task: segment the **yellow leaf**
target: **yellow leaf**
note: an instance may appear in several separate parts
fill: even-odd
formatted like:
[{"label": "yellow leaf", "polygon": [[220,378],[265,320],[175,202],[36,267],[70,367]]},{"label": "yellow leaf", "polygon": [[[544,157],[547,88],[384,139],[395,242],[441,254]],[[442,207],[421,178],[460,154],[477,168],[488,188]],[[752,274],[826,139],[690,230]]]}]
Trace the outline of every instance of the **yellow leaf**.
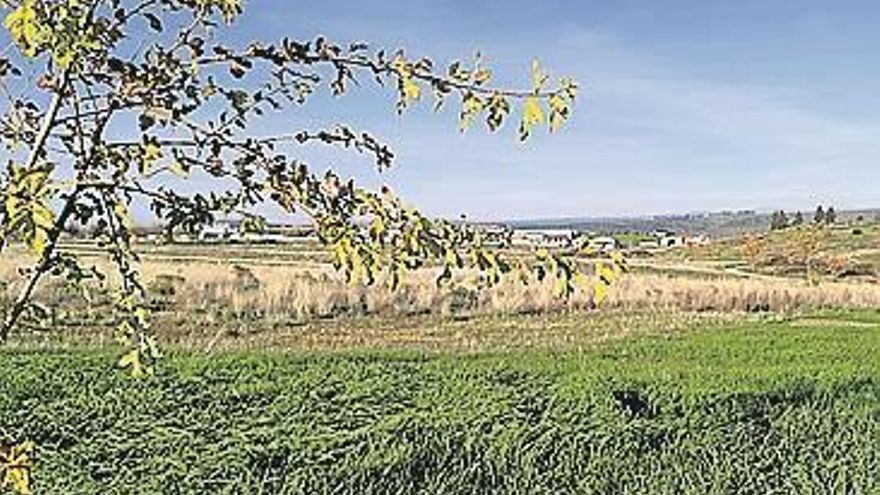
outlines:
[{"label": "yellow leaf", "polygon": [[506,98],[499,93],[495,93],[489,98],[488,109],[487,123],[491,131],[494,131],[500,128],[510,111],[510,106]]},{"label": "yellow leaf", "polygon": [[492,77],[492,74],[490,70],[485,68],[479,68],[474,72],[473,77],[474,83],[479,86],[484,84],[490,81]]},{"label": "yellow leaf", "polygon": [[34,226],[34,230],[31,235],[29,244],[31,248],[37,255],[41,256],[44,254],[46,247],[48,243],[48,235],[46,231],[40,227]]},{"label": "yellow leaf", "polygon": [[161,354],[155,338],[151,336],[147,336],[143,338],[143,346],[147,355],[154,360],[161,358]]},{"label": "yellow leaf", "polygon": [[538,99],[535,97],[530,97],[525,100],[523,115],[523,119],[530,124],[535,125],[543,124],[545,120],[545,116]]},{"label": "yellow leaf", "polygon": [[416,84],[411,76],[403,78],[403,93],[406,100],[410,101],[419,100],[421,92],[420,87]]},{"label": "yellow leaf", "polygon": [[145,373],[145,369],[142,362],[140,350],[136,349],[132,349],[121,357],[118,363],[119,368],[131,368],[131,373],[133,377],[138,378],[143,377]]},{"label": "yellow leaf", "polygon": [[31,493],[30,488],[30,476],[28,470],[19,468],[7,468],[6,473],[5,471],[4,485],[9,486],[17,493],[24,495],[27,495]]},{"label": "yellow leaf", "polygon": [[462,108],[460,116],[460,130],[463,132],[469,128],[476,116],[480,114],[483,110],[484,106],[483,100],[474,94],[469,92],[463,96],[462,104]]},{"label": "yellow leaf", "polygon": [[548,76],[541,70],[539,60],[533,60],[532,64],[531,69],[533,84],[533,90],[536,94],[541,91],[541,90],[546,83]]},{"label": "yellow leaf", "polygon": [[520,139],[523,140],[527,139],[530,135],[535,125],[542,125],[545,121],[545,117],[544,112],[537,97],[531,96],[526,98],[523,109],[523,115],[520,130]]},{"label": "yellow leaf", "polygon": [[133,220],[131,216],[130,212],[127,206],[123,202],[119,201],[114,205],[113,210],[115,215],[119,221],[125,229],[130,230],[133,226]]},{"label": "yellow leaf", "polygon": [[594,286],[593,300],[596,305],[602,304],[607,297],[608,288],[606,284],[601,281],[597,281]]},{"label": "yellow leaf", "polygon": [[131,350],[119,358],[118,365],[119,367],[124,368],[130,366],[134,363],[139,360],[139,356],[137,350]]},{"label": "yellow leaf", "polygon": [[160,146],[153,142],[149,142],[143,146],[143,162],[145,163],[145,167],[148,168],[154,163],[162,157],[162,150]]},{"label": "yellow leaf", "polygon": [[351,268],[351,283],[355,285],[362,281],[366,281],[367,279],[363,259],[360,253],[357,249],[353,249],[350,256]]},{"label": "yellow leaf", "polygon": [[370,233],[371,237],[375,240],[380,240],[386,231],[385,223],[382,218],[377,216],[372,221],[370,227]]},{"label": "yellow leaf", "polygon": [[460,267],[461,261],[455,249],[447,248],[445,254],[445,264],[450,267]]},{"label": "yellow leaf", "polygon": [[597,275],[602,279],[609,285],[614,283],[617,277],[617,273],[607,265],[603,263],[597,263],[596,268]]},{"label": "yellow leaf", "polygon": [[219,8],[223,16],[225,22],[228,24],[232,23],[236,15],[240,13],[242,9],[242,0],[196,0],[196,4],[201,7],[207,9],[211,9],[215,7]]},{"label": "yellow leaf", "polygon": [[50,170],[49,168],[41,168],[28,171],[22,179],[24,186],[31,195],[38,196],[45,193],[46,187],[48,181]]},{"label": "yellow leaf", "polygon": [[569,287],[567,278],[562,277],[558,277],[556,280],[553,291],[555,297],[561,298],[568,295],[568,291]]},{"label": "yellow leaf", "polygon": [[36,202],[32,205],[31,212],[32,221],[36,226],[48,231],[54,227],[54,212],[42,202]]},{"label": "yellow leaf", "polygon": [[398,56],[392,63],[392,67],[396,74],[398,79],[398,89],[400,96],[398,107],[401,110],[410,104],[410,103],[419,99],[421,95],[421,87],[414,81],[413,69],[405,60],[402,56]]},{"label": "yellow leaf", "polygon": [[147,311],[144,307],[140,306],[133,311],[134,316],[137,320],[138,324],[142,326],[147,326],[148,320],[148,315]]},{"label": "yellow leaf", "polygon": [[37,47],[36,45],[38,32],[37,19],[37,13],[34,7],[36,1],[32,0],[26,0],[4,18],[4,25],[9,31],[11,36],[15,42],[24,52],[27,56],[32,57],[36,55]]},{"label": "yellow leaf", "polygon": [[74,59],[75,52],[72,50],[64,50],[53,54],[53,60],[55,64],[62,68],[67,68],[70,66]]},{"label": "yellow leaf", "polygon": [[624,256],[618,252],[613,252],[610,257],[613,263],[614,268],[618,275],[627,272],[627,267],[626,260]]},{"label": "yellow leaf", "polygon": [[568,118],[570,113],[570,109],[568,103],[558,94],[552,94],[549,99],[549,104],[551,112],[550,115],[550,128],[551,132],[556,132],[561,128]]},{"label": "yellow leaf", "polygon": [[7,453],[0,453],[0,465],[4,472],[3,480],[0,483],[0,488],[9,487],[15,492],[22,495],[26,495],[31,493],[30,484],[31,486],[30,473],[33,464],[32,457],[34,446],[32,442],[25,442],[18,445],[12,446]]},{"label": "yellow leaf", "polygon": [[188,176],[188,172],[184,168],[184,167],[181,163],[177,161],[173,161],[168,165],[168,169],[177,176],[185,178]]}]

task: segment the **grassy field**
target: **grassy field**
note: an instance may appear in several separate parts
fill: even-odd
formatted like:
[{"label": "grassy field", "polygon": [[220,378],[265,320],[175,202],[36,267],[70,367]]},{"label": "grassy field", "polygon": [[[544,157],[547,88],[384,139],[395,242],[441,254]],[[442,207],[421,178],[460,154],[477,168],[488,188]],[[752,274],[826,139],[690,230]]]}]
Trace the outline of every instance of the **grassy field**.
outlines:
[{"label": "grassy field", "polygon": [[[113,313],[106,282],[73,287],[54,280],[40,287],[37,297],[50,308],[48,324],[17,332],[0,353],[0,442],[29,440],[36,443],[35,493],[257,493],[646,494],[879,494],[880,483],[880,286],[867,278],[823,277],[818,285],[798,276],[745,265],[738,243],[729,243],[633,261],[634,270],[613,287],[607,302],[595,310],[583,296],[566,302],[553,298],[545,285],[506,283],[481,291],[463,277],[452,287],[437,287],[431,269],[412,274],[400,289],[351,287],[339,278],[313,246],[141,246],[141,272],[151,294],[152,321],[165,354],[155,378],[135,381],[114,367],[120,352],[113,340]],[[0,307],[17,289],[13,274],[28,258],[12,249],[0,261]],[[840,239],[823,239],[825,252],[870,256],[873,248]],[[76,246],[88,262],[103,266],[91,245]],[[786,236],[768,243],[786,247]]]},{"label": "grassy field", "polygon": [[878,493],[880,483],[880,312],[824,312],[808,317],[732,323],[702,330],[611,342],[593,349],[559,346],[553,350],[471,354],[384,350],[331,352],[170,352],[155,380],[138,382],[108,368],[114,357],[111,351],[80,347],[4,350],[0,359],[0,436],[33,439],[41,448],[35,473],[37,493],[548,493],[792,493]]}]

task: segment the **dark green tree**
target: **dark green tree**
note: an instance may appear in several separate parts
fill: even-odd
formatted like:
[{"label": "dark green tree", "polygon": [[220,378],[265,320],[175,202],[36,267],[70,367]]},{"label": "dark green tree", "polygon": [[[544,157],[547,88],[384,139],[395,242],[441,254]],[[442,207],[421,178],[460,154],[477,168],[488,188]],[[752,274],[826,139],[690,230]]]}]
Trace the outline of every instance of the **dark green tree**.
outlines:
[{"label": "dark green tree", "polygon": [[824,221],[825,219],[825,223],[831,225],[835,223],[837,219],[836,212],[833,206],[829,206],[826,211]]},{"label": "dark green tree", "polygon": [[826,219],[826,215],[822,205],[818,205],[816,209],[813,219],[814,223],[819,224],[825,223]]},{"label": "dark green tree", "polygon": [[785,212],[781,210],[772,212],[770,220],[770,230],[782,230],[788,227],[789,224],[787,216]]}]

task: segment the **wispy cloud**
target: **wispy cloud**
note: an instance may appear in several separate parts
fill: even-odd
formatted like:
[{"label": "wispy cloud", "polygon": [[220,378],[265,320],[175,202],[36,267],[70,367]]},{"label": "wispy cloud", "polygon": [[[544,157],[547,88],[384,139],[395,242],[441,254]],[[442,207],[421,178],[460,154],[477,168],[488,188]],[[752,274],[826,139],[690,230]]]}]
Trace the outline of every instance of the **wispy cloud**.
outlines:
[{"label": "wispy cloud", "polygon": [[[592,4],[565,9],[474,7],[461,1],[438,0],[415,7],[400,1],[368,6],[308,6],[296,14],[297,28],[344,37],[361,35],[385,44],[403,45],[444,60],[481,48],[489,55],[503,84],[522,84],[530,56],[540,53],[547,66],[581,80],[585,90],[570,128],[550,139],[541,136],[524,146],[517,144],[511,132],[499,137],[457,134],[454,111],[436,116],[421,108],[402,117],[392,117],[388,95],[362,91],[349,101],[320,110],[314,122],[345,119],[373,130],[399,150],[401,168],[379,178],[354,159],[318,151],[308,157],[314,162],[341,165],[344,171],[374,182],[387,181],[428,211],[452,216],[462,212],[488,218],[637,213],[743,207],[807,208],[820,201],[848,207],[880,203],[876,188],[880,175],[876,162],[880,152],[880,124],[854,110],[874,94],[833,88],[862,88],[864,81],[820,71],[830,60],[819,61],[784,53],[794,42],[780,34],[791,17],[791,32],[806,40],[840,26],[847,19],[825,17],[815,8],[802,18],[792,18],[792,6],[782,3],[745,9],[729,7],[714,12],[701,3],[682,2],[667,15],[690,29],[690,39],[662,21],[665,10]],[[291,29],[285,14],[261,14],[259,23],[263,36]],[[762,39],[738,50],[754,24],[760,27]],[[826,57],[853,44],[839,41],[822,49]],[[824,74],[822,85],[800,75],[811,71]],[[783,75],[772,73],[774,60],[787,69]],[[723,27],[716,36],[707,26]],[[702,44],[713,46],[707,55]],[[343,14],[327,15],[331,8]]]}]

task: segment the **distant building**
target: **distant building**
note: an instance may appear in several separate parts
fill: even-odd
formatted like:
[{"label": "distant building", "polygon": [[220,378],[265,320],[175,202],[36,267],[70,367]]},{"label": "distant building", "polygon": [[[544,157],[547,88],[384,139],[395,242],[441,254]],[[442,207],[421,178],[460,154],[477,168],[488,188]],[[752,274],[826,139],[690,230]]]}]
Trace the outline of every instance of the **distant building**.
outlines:
[{"label": "distant building", "polygon": [[259,231],[244,229],[244,222],[239,219],[219,219],[201,229],[198,234],[198,241],[208,243],[238,243],[271,244],[317,241],[317,235],[311,226],[266,223]]},{"label": "distant building", "polygon": [[618,240],[609,236],[601,236],[599,237],[595,237],[589,240],[588,247],[593,250],[603,253],[616,250],[620,248],[620,244]]},{"label": "distant building", "polygon": [[660,239],[673,236],[675,235],[675,232],[665,229],[656,229],[651,232],[651,236],[656,237],[654,238]]},{"label": "distant building", "polygon": [[690,236],[685,239],[685,245],[688,247],[693,247],[704,246],[709,244],[709,238],[704,235],[698,235],[694,236]]},{"label": "distant building", "polygon": [[511,240],[512,246],[523,247],[536,247],[544,237],[537,231],[525,230],[514,230]]},{"label": "distant building", "polygon": [[475,227],[482,237],[484,245],[491,247],[503,248],[510,247],[513,243],[513,230],[509,227],[505,225],[487,224],[476,225]]},{"label": "distant building", "polygon": [[646,250],[656,249],[660,248],[660,241],[657,239],[651,239],[649,240],[643,240],[639,242],[637,247],[641,249],[648,249]]},{"label": "distant building", "polygon": [[512,235],[511,242],[513,246],[534,247],[539,247],[551,249],[564,249],[573,247],[578,236],[577,231],[566,229],[548,229],[546,230],[515,230]]},{"label": "distant building", "polygon": [[211,224],[204,227],[199,231],[198,240],[202,242],[236,242],[242,240],[242,220],[236,219],[223,219],[216,220]]}]

